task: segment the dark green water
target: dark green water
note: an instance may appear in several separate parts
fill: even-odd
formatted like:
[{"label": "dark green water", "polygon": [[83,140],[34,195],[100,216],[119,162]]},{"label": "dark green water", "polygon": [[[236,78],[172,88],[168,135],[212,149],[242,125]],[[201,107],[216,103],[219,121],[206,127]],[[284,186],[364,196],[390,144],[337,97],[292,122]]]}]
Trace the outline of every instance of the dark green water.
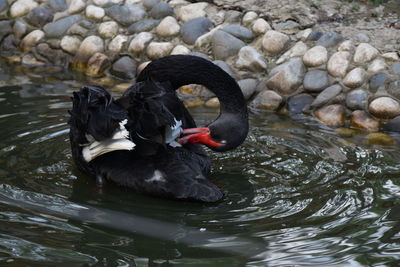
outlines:
[{"label": "dark green water", "polygon": [[[96,190],[94,181],[77,171],[72,162],[68,139],[67,110],[70,106],[69,95],[82,84],[73,81],[51,82],[51,78],[16,76],[3,70],[1,75],[0,106],[0,266],[271,266],[400,266],[400,151],[398,143],[386,146],[368,145],[364,142],[365,133],[350,137],[343,137],[312,119],[294,118],[268,113],[251,116],[251,133],[244,145],[231,153],[211,154],[214,164],[212,180],[224,190],[226,196],[222,202],[211,205],[172,201],[138,195],[129,190],[108,184],[102,191]],[[193,109],[192,113],[201,126],[217,116],[212,109]]]}]

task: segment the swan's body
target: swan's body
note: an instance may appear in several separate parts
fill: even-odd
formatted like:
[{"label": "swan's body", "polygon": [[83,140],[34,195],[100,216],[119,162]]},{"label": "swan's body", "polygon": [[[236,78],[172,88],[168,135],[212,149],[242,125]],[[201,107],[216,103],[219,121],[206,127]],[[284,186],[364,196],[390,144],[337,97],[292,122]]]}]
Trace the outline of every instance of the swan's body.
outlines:
[{"label": "swan's body", "polygon": [[[243,141],[247,133],[247,112],[242,93],[234,80],[217,66],[206,60],[191,56],[171,56],[153,62],[141,72],[138,78],[138,83],[128,89],[120,99],[114,101],[105,89],[97,86],[86,86],[74,95],[70,121],[70,136],[73,158],[79,169],[96,177],[98,184],[110,179],[120,185],[132,188],[139,192],[178,199],[189,199],[207,202],[218,201],[223,195],[219,188],[208,180],[211,164],[200,142],[217,151],[224,151],[237,146]],[[233,90],[221,94],[231,97],[237,96],[240,106],[232,107],[225,104],[223,95],[221,100],[221,116],[213,123],[217,126],[221,123],[228,123],[226,129],[214,128],[197,128],[193,119],[175,93],[175,89],[184,84],[198,83],[206,86],[221,96],[220,87],[213,90],[212,86],[221,86],[226,88],[225,81]],[[229,120],[234,119],[240,117],[236,123],[243,124],[239,130],[230,127]],[[223,134],[227,131],[240,132],[239,136],[232,138]],[[177,140],[182,132],[192,134]]]}]

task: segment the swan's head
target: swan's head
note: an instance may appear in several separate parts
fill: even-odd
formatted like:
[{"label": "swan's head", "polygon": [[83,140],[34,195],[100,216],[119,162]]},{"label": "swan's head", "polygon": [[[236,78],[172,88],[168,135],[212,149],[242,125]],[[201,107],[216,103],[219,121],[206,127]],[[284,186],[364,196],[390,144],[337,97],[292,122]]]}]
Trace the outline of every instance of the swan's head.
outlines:
[{"label": "swan's head", "polygon": [[185,136],[177,140],[182,144],[187,144],[185,143],[196,144],[201,144],[205,145],[211,149],[218,152],[222,152],[227,151],[233,149],[242,144],[246,137],[248,132],[248,122],[247,117],[242,117],[236,114],[223,113],[225,114],[221,114],[219,118],[207,127],[197,128],[192,128],[184,129],[182,133]]}]

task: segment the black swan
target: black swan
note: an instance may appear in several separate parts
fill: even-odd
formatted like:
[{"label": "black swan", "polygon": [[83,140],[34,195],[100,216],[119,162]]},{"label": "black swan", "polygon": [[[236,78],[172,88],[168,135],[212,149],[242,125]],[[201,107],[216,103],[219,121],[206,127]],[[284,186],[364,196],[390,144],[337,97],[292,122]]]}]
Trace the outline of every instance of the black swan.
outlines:
[{"label": "black swan", "polygon": [[[101,186],[105,180],[110,180],[120,185],[132,188],[141,193],[172,198],[211,202],[221,199],[223,195],[219,188],[208,180],[211,164],[201,144],[208,146],[212,150],[221,152],[236,148],[245,140],[248,132],[248,114],[245,100],[239,86],[233,78],[212,62],[195,56],[174,55],[152,61],[138,76],[137,83],[127,89],[119,99],[114,100],[106,90],[99,86],[86,86],[73,93],[73,106],[70,112],[70,138],[73,158],[79,170],[96,177],[97,184]],[[216,94],[220,102],[220,116],[207,127],[197,128],[193,119],[175,93],[176,88],[189,84],[202,84]]]}]

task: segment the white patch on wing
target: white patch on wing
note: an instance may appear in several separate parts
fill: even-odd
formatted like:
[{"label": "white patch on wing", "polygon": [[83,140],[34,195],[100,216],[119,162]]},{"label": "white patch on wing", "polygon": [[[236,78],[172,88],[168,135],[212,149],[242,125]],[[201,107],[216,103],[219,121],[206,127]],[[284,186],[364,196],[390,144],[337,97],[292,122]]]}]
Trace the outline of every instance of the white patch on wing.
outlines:
[{"label": "white patch on wing", "polygon": [[166,127],[165,136],[165,142],[171,146],[174,147],[181,147],[181,144],[176,141],[176,139],[180,136],[183,129],[182,128],[182,122],[180,119],[179,121],[174,118],[175,123],[174,125],[170,127]]},{"label": "white patch on wing", "polygon": [[151,183],[149,182],[164,182],[166,181],[163,176],[162,172],[158,170],[155,170],[152,177],[149,178],[144,181]]},{"label": "white patch on wing", "polygon": [[132,141],[128,139],[129,137],[129,132],[126,130],[125,125],[128,121],[125,119],[119,123],[120,127],[113,135],[112,137],[101,141],[96,141],[91,135],[86,135],[86,136],[90,144],[85,145],[82,150],[82,154],[85,161],[88,162],[101,155],[106,153],[118,150],[131,150],[136,146]]}]

